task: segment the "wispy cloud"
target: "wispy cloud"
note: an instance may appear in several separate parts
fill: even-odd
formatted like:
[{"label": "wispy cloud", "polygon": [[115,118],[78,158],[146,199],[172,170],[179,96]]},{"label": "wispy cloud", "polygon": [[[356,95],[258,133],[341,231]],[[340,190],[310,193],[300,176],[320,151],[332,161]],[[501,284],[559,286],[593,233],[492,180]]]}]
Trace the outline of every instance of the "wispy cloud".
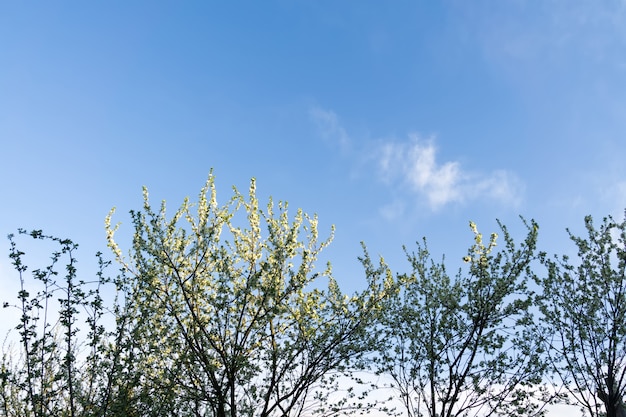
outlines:
[{"label": "wispy cloud", "polygon": [[564,69],[572,72],[571,65],[582,62],[586,65],[596,65],[598,70],[611,66],[624,67],[626,60],[621,52],[626,42],[626,1],[591,1],[573,2],[569,0],[547,0],[542,2],[504,2],[495,6],[492,1],[453,2],[452,12],[459,18],[454,22],[463,27],[458,31],[465,37],[475,36],[479,44],[484,48],[484,52],[488,60],[522,77],[528,78],[528,72],[561,74]]},{"label": "wispy cloud", "polygon": [[424,198],[431,209],[436,210],[450,203],[458,203],[485,198],[511,205],[516,205],[520,202],[523,189],[521,182],[512,174],[503,170],[499,170],[488,173],[472,172],[463,170],[459,161],[447,161],[442,163],[437,161],[437,149],[432,138],[424,140],[415,135],[411,135],[408,140],[403,142],[391,141],[382,144],[378,149],[377,163],[381,179],[390,186],[406,188],[413,194]]},{"label": "wispy cloud", "polygon": [[598,187],[600,190],[601,198],[609,208],[609,212],[601,215],[611,214],[616,220],[620,221],[624,218],[626,207],[626,181],[615,180],[614,181],[603,179]]},{"label": "wispy cloud", "polygon": [[512,173],[505,170],[495,170],[488,173],[465,170],[459,161],[447,161],[441,162],[437,160],[437,149],[434,138],[423,139],[416,134],[409,135],[408,140],[358,141],[353,141],[348,133],[341,124],[338,116],[333,111],[315,107],[310,110],[309,114],[319,130],[321,136],[335,146],[339,146],[346,156],[352,158],[354,163],[360,166],[360,171],[375,172],[379,181],[393,190],[393,201],[382,202],[380,211],[383,218],[391,219],[402,215],[408,206],[414,205],[412,200],[417,199],[435,212],[448,204],[468,203],[475,200],[486,199],[515,207],[520,204],[524,187],[521,181]]},{"label": "wispy cloud", "polygon": [[340,150],[345,152],[350,148],[351,144],[350,138],[346,131],[341,125],[337,116],[333,111],[327,110],[318,107],[314,107],[309,110],[309,115],[316,125],[319,130],[321,135],[325,140],[330,141],[340,147]]}]

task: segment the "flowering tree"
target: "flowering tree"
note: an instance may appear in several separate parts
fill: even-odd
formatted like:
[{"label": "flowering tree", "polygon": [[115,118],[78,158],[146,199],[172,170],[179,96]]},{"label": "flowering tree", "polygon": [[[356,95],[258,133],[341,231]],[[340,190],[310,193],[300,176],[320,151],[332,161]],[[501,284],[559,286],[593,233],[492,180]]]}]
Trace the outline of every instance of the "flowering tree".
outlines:
[{"label": "flowering tree", "polygon": [[314,404],[316,410],[331,413],[342,408],[347,399],[328,405],[328,394],[337,388],[338,379],[370,349],[370,335],[367,330],[380,311],[380,302],[392,286],[384,269],[368,269],[366,290],[353,296],[342,294],[329,268],[316,272],[315,263],[320,252],[331,241],[318,239],[317,219],[298,210],[290,219],[286,203],[273,204],[271,199],[265,210],[260,210],[253,179],[247,197],[237,191],[225,206],[217,203],[214,179],[211,174],[195,205],[187,201],[168,219],[164,202],[158,211],[153,210],[145,189],[143,210],[131,212],[135,230],[132,249],[126,257],[114,239],[117,228],[107,221],[109,244],[130,279],[128,298],[133,302],[131,317],[136,365],[133,374],[141,376],[142,390],[149,386],[150,398],[162,396],[177,406],[169,412],[220,417],[253,416],[298,416]]}]

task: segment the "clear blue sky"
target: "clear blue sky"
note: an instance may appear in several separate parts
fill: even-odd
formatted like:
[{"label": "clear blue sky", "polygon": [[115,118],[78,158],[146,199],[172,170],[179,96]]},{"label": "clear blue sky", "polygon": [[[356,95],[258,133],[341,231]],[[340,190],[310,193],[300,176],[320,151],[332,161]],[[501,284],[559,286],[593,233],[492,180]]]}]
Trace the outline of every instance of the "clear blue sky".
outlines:
[{"label": "clear blue sky", "polygon": [[539,221],[545,250],[562,251],[550,243],[565,240],[564,227],[580,228],[584,214],[621,216],[626,202],[626,5],[621,1],[325,1],[171,2],[41,3],[5,2],[0,5],[0,231],[4,236],[19,227],[42,229],[80,242],[85,257],[104,247],[103,218],[116,205],[121,221],[128,210],[140,207],[142,185],[148,186],[155,201],[166,199],[173,208],[187,195],[195,196],[213,167],[223,201],[229,196],[231,184],[245,189],[249,178],[257,177],[261,197],[271,196],[320,215],[322,229],[336,224],[336,243],[327,251],[341,280],[358,280],[359,241],[403,267],[401,246],[427,236],[436,252],[461,257],[472,238],[466,222],[474,219],[486,234],[494,229],[496,217],[514,227],[519,214]]},{"label": "clear blue sky", "polygon": [[[213,167],[222,202],[229,198],[231,184],[245,190],[250,177],[256,177],[261,198],[270,196],[319,215],[323,231],[336,224],[336,240],[326,253],[346,291],[361,287],[363,275],[357,262],[362,240],[374,255],[383,254],[396,269],[406,270],[401,247],[427,236],[434,253],[458,261],[473,239],[467,222],[474,219],[485,234],[494,230],[497,217],[519,233],[518,215],[536,219],[541,227],[541,248],[550,252],[567,252],[565,227],[580,231],[584,214],[622,216],[626,201],[626,5],[617,0],[319,1],[158,2],[1,2],[0,11],[0,231],[3,237],[21,227],[39,229],[80,242],[84,271],[93,253],[105,249],[103,218],[116,205],[123,229],[130,230],[127,211],[141,206],[141,186],[147,185],[155,202],[165,198],[173,209],[187,195],[195,197]],[[7,256],[0,258],[0,281],[5,295],[16,285]],[[8,254],[8,241],[1,239],[0,250]]]},{"label": "clear blue sky", "polygon": [[[320,216],[322,231],[336,225],[336,240],[327,252],[340,283],[348,290],[359,288],[363,278],[357,259],[364,240],[374,255],[382,254],[398,269],[406,269],[401,248],[427,236],[434,252],[458,261],[473,240],[467,222],[474,219],[485,234],[494,230],[496,217],[520,232],[518,215],[536,219],[541,227],[541,246],[549,252],[565,252],[566,226],[580,231],[584,214],[622,216],[626,203],[626,8],[624,1],[547,0],[543,1],[359,1],[121,2],[1,2],[0,7],[0,231],[3,236],[21,227],[36,228],[80,242],[82,259],[105,248],[103,220],[112,205],[117,207],[123,230],[131,226],[125,213],[141,205],[141,186],[147,185],[155,202],[165,198],[173,209],[187,195],[195,197],[213,167],[222,202],[229,198],[231,184],[245,190],[250,177],[256,177],[263,201],[269,195]],[[0,282],[12,281],[7,257],[0,258]],[[9,245],[3,237],[0,249],[6,255]]]}]

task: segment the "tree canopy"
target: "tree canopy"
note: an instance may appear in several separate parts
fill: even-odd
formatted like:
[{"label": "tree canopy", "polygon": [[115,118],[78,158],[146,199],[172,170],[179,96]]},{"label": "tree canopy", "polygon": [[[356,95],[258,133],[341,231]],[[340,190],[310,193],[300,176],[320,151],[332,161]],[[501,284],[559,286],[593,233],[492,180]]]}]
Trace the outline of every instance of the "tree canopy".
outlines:
[{"label": "tree canopy", "polygon": [[[98,269],[91,278],[77,269],[77,243],[33,230],[10,235],[10,256],[21,286],[14,301],[3,300],[3,307],[17,309],[16,338],[4,346],[0,368],[0,416],[160,416],[263,417],[385,413],[391,415],[442,417],[544,414],[548,403],[562,401],[577,405],[590,416],[623,416],[626,384],[626,286],[626,223],[607,218],[596,228],[590,216],[585,219],[587,237],[570,236],[578,251],[576,258],[537,251],[538,224],[521,219],[527,233],[519,240],[502,224],[487,240],[470,221],[473,240],[457,274],[449,275],[445,259],[433,260],[424,238],[413,251],[404,248],[411,269],[393,273],[382,258],[372,259],[363,243],[362,270],[355,272],[363,287],[353,294],[343,293],[329,263],[319,268],[319,255],[332,241],[333,229],[327,238],[319,238],[317,217],[290,208],[286,202],[259,204],[254,178],[244,195],[234,188],[231,197],[219,204],[212,173],[194,203],[187,199],[170,214],[164,201],[155,209],[145,188],[143,207],[132,211],[132,242],[118,241],[117,233],[123,225],[113,225],[113,209],[106,220],[107,242],[114,260],[97,253]],[[55,244],[49,264],[31,268],[22,237]],[[378,388],[392,388],[390,400],[378,393]],[[111,276],[112,264],[120,270]],[[554,395],[563,388],[568,395]]]},{"label": "tree canopy", "polygon": [[342,293],[328,266],[322,271],[315,271],[317,256],[331,241],[318,239],[317,219],[297,210],[293,218],[289,217],[286,203],[275,204],[270,200],[265,210],[260,210],[253,179],[247,197],[237,191],[225,206],[218,205],[212,175],[201,192],[194,211],[187,199],[169,220],[163,203],[158,213],[152,209],[145,189],[143,210],[131,212],[135,229],[132,252],[125,258],[114,239],[115,228],[108,227],[109,245],[134,281],[130,295],[133,302],[134,340],[141,340],[140,362],[150,366],[143,371],[154,386],[160,386],[163,379],[167,380],[174,391],[167,397],[183,401],[191,412],[219,417],[297,415],[307,408],[311,399],[323,400],[337,382],[336,377],[367,351],[369,335],[367,329],[376,317],[380,302],[391,284],[375,274],[367,274],[367,290],[351,296]]},{"label": "tree canopy", "polygon": [[613,417],[626,415],[623,399],[626,389],[626,221],[617,222],[611,217],[604,218],[600,226],[596,227],[591,216],[585,217],[586,238],[569,234],[578,251],[576,260],[566,256],[550,256],[542,253],[542,260],[548,272],[537,279],[543,291],[538,304],[543,316],[543,329],[547,353],[554,372],[575,403],[590,415]]},{"label": "tree canopy", "polygon": [[459,271],[455,277],[449,277],[444,261],[436,262],[432,260],[425,241],[417,244],[417,252],[407,253],[412,270],[399,276],[400,291],[389,299],[383,317],[384,347],[375,361],[378,372],[391,378],[390,386],[397,391],[408,416],[448,417],[474,415],[528,415],[541,414],[544,402],[533,386],[541,383],[543,366],[535,338],[530,335],[526,325],[533,321],[529,309],[533,300],[526,284],[530,276],[530,265],[535,255],[538,226],[533,222],[526,223],[528,234],[522,244],[517,246],[504,225],[500,224],[505,246],[498,251],[497,244],[498,235],[493,233],[486,244],[474,223],[469,223],[474,236],[474,243],[463,260],[469,265],[468,271]]}]

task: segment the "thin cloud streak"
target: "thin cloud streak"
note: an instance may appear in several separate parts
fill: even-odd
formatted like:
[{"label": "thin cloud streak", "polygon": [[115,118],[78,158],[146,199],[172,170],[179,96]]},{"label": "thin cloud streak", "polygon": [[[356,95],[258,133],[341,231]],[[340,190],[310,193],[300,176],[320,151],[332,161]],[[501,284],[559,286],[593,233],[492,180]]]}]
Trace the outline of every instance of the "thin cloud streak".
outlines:
[{"label": "thin cloud streak", "polygon": [[345,129],[341,125],[337,116],[333,111],[323,109],[318,107],[314,107],[309,110],[309,115],[316,125],[322,137],[326,140],[330,141],[339,146],[340,150],[344,152],[348,151],[351,145],[351,140]]}]

